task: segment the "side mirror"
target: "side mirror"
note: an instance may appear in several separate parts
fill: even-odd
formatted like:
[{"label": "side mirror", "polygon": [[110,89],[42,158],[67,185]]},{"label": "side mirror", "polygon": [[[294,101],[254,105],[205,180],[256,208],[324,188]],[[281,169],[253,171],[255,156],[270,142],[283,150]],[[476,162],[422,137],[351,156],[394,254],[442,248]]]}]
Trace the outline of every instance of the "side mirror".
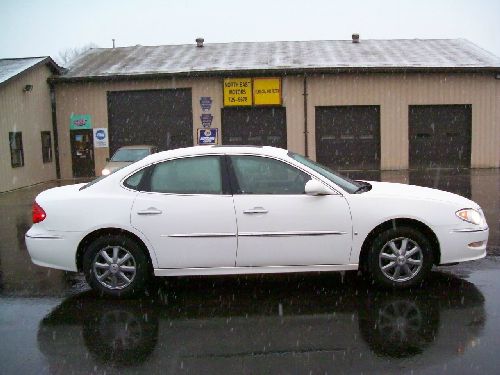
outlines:
[{"label": "side mirror", "polygon": [[318,196],[321,195],[330,195],[334,194],[334,192],[322,183],[314,179],[311,179],[306,183],[305,188],[305,193],[308,195]]},{"label": "side mirror", "polygon": [[108,156],[106,159],[106,162],[109,162],[110,160],[110,158]]}]

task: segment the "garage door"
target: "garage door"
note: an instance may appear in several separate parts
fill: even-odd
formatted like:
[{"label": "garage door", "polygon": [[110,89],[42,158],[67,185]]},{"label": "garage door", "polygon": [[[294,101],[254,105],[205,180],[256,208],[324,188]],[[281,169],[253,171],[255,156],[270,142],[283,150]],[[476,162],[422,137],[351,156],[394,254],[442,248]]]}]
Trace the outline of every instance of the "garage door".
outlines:
[{"label": "garage door", "polygon": [[111,155],[118,148],[126,145],[149,144],[158,146],[160,150],[164,150],[193,145],[192,108],[191,89],[170,89],[168,90],[126,91],[108,92],[108,114],[110,149]]},{"label": "garage door", "polygon": [[440,167],[449,168],[470,168],[471,140],[471,116],[472,110],[471,105],[433,105],[417,106],[409,106],[409,160],[410,168],[436,168]]},{"label": "garage door", "polygon": [[281,107],[275,107],[271,108],[222,108],[222,143],[226,145],[264,145],[285,148],[287,147],[286,122],[286,109]]},{"label": "garage door", "polygon": [[316,107],[316,155],[317,161],[336,169],[350,170],[369,169],[380,169],[380,106],[333,106],[331,107]]}]

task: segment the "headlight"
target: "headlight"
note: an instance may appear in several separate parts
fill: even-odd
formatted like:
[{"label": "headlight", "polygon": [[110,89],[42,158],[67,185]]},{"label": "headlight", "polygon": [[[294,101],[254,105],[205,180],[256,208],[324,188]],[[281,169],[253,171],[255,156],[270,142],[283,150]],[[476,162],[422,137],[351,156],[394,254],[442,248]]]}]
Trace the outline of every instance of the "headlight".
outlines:
[{"label": "headlight", "polygon": [[484,221],[482,216],[477,210],[468,208],[470,209],[462,209],[456,212],[457,217],[465,221],[476,225],[480,225],[484,224]]},{"label": "headlight", "polygon": [[105,176],[110,174],[110,170],[106,168],[105,167],[102,171],[102,175]]}]

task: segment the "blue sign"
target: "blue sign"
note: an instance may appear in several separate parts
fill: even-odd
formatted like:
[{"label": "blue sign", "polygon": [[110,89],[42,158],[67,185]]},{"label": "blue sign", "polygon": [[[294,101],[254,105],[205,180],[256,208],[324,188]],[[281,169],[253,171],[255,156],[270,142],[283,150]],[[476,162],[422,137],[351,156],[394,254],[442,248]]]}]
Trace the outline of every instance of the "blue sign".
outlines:
[{"label": "blue sign", "polygon": [[207,111],[211,109],[212,101],[211,97],[200,97],[200,105],[203,111]]},{"label": "blue sign", "polygon": [[99,140],[104,140],[106,137],[105,131],[101,129],[97,130],[99,131],[96,131],[95,137]]},{"label": "blue sign", "polygon": [[198,129],[198,144],[201,145],[206,145],[217,144],[218,132],[218,128],[212,128],[208,129]]},{"label": "blue sign", "polygon": [[105,148],[109,147],[108,129],[106,128],[94,128],[93,131],[94,144],[94,148]]},{"label": "blue sign", "polygon": [[213,115],[211,114],[201,114],[200,119],[201,119],[201,123],[204,128],[208,128],[211,127],[213,118]]}]

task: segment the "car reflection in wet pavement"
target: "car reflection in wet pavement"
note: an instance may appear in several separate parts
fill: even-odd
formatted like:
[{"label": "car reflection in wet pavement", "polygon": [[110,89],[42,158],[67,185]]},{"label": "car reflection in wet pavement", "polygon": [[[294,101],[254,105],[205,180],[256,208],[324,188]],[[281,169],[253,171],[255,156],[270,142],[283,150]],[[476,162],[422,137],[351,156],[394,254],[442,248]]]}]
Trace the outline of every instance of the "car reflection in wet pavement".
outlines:
[{"label": "car reflection in wet pavement", "polygon": [[359,283],[356,274],[347,273],[342,282],[340,277],[310,275],[306,278],[289,277],[192,279],[178,280],[159,290],[158,297],[140,301],[100,301],[89,292],[67,299],[41,321],[38,333],[38,346],[49,362],[49,367],[65,374],[76,368],[85,372],[101,366],[121,368],[132,366],[148,372],[160,369],[181,369],[193,373],[219,373],[281,374],[338,371],[398,373],[400,368],[411,359],[417,367],[451,360],[476,342],[485,323],[484,297],[473,284],[453,276],[436,273],[425,290],[416,290],[410,295],[404,292],[389,294],[373,291]]},{"label": "car reflection in wet pavement", "polygon": [[500,361],[497,350],[500,345],[500,272],[499,208],[500,170],[459,172],[386,172],[354,177],[425,185],[459,193],[470,197],[482,206],[490,226],[488,256],[482,260],[452,267],[438,267],[423,287],[397,292],[380,290],[370,285],[355,272],[324,274],[305,274],[215,277],[190,277],[158,280],[145,297],[133,300],[102,300],[89,290],[81,275],[42,268],[32,264],[24,244],[24,232],[29,228],[31,203],[38,192],[56,184],[45,184],[0,195],[0,353],[1,373],[200,373],[251,374],[356,373],[454,373],[496,374]]}]

